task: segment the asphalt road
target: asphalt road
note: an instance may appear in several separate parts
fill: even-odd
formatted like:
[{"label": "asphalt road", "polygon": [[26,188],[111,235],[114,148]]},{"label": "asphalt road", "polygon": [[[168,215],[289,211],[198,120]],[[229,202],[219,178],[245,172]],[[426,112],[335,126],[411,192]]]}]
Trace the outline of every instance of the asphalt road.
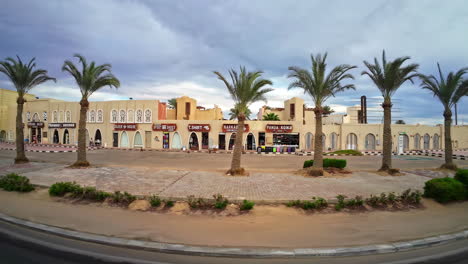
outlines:
[{"label": "asphalt road", "polygon": [[114,247],[69,239],[21,227],[0,221],[0,263],[16,264],[43,263],[51,264],[60,263],[64,264],[87,263],[93,264],[102,263],[167,263],[180,264],[193,263],[197,264],[226,263],[238,263],[242,264],[251,263],[260,264],[273,263],[310,263],[319,264],[323,263],[332,264],[355,264],[372,263],[387,264],[414,263],[437,264],[441,263],[448,264],[463,264],[468,263],[468,240],[463,240],[440,246],[399,253],[352,257],[332,257],[292,258],[264,259],[226,258],[169,254],[124,248]]}]

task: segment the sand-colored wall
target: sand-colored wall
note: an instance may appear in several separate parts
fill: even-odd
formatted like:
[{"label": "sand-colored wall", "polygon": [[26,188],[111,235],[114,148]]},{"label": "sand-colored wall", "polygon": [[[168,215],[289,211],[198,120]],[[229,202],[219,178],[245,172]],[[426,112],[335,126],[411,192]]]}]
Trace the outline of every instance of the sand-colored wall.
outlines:
[{"label": "sand-colored wall", "polygon": [[[10,140],[11,136],[15,136],[11,134],[15,133],[14,122],[12,127],[10,124],[11,120],[8,115],[13,111],[16,115],[16,102],[18,95],[16,91],[4,89],[0,89],[0,132],[4,131],[5,135],[5,140]],[[24,98],[28,101],[32,101],[35,100],[35,96],[32,94],[26,94]]]}]

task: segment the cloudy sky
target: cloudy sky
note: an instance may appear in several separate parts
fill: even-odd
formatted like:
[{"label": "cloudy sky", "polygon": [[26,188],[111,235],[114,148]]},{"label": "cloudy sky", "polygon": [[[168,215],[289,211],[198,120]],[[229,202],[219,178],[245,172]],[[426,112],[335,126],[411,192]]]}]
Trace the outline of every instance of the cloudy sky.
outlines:
[{"label": "cloudy sky", "polygon": [[[438,0],[413,1],[379,0],[357,1],[276,1],[244,0],[154,1],[116,1],[3,0],[0,9],[0,59],[17,55],[26,60],[35,57],[40,68],[47,69],[52,77],[57,77],[57,83],[47,83],[37,87],[31,92],[38,96],[78,101],[80,94],[72,79],[60,70],[65,59],[70,59],[75,52],[99,63],[111,63],[115,74],[123,84],[117,91],[106,88],[92,96],[91,100],[140,99],[159,99],[163,101],[178,96],[185,95],[196,98],[201,106],[210,107],[217,104],[226,112],[233,104],[223,84],[214,77],[213,69],[227,74],[227,70],[244,65],[250,70],[263,70],[265,77],[272,80],[275,91],[267,96],[269,105],[279,107],[283,105],[283,101],[294,96],[302,97],[311,105],[310,99],[299,90],[286,90],[290,80],[286,78],[288,66],[310,67],[310,54],[329,52],[329,66],[346,63],[359,66],[353,72],[357,90],[343,93],[327,102],[338,112],[344,112],[346,106],[357,104],[361,95],[368,95],[370,107],[375,106],[380,102],[379,92],[368,79],[360,74],[364,69],[362,60],[371,60],[385,49],[389,60],[401,56],[411,56],[411,62],[420,63],[420,72],[434,75],[438,61],[446,73],[468,65],[468,7],[464,0],[446,2]],[[436,124],[442,122],[442,105],[416,83],[403,85],[395,96],[395,119],[403,119],[408,123]],[[468,123],[468,98],[459,102],[459,120]],[[14,89],[4,76],[0,76],[0,88]],[[256,103],[250,107],[255,114],[263,103]],[[378,112],[368,114],[376,116]]]}]

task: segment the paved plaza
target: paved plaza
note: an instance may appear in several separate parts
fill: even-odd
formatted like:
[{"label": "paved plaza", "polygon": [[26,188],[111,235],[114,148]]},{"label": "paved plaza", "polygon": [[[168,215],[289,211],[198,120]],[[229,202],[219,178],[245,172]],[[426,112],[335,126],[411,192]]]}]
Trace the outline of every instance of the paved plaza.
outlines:
[{"label": "paved plaza", "polygon": [[[383,176],[374,172],[380,163],[380,157],[365,156],[361,157],[346,157],[351,174],[315,178],[302,176],[296,172],[307,158],[293,155],[279,156],[243,155],[243,163],[250,173],[249,177],[239,177],[225,176],[224,172],[229,164],[231,155],[225,154],[141,152],[109,150],[97,150],[89,153],[88,158],[95,166],[85,169],[70,169],[66,167],[76,158],[76,153],[28,153],[32,163],[21,165],[12,165],[14,151],[1,150],[0,155],[0,173],[17,172],[28,177],[35,184],[47,186],[59,181],[73,181],[86,186],[93,186],[106,191],[125,191],[139,195],[158,195],[162,197],[185,198],[190,194],[199,197],[210,198],[215,194],[219,193],[232,199],[244,199],[273,201],[277,200],[308,199],[314,196],[333,198],[339,194],[351,196],[360,195],[366,196],[383,192],[401,192],[409,188],[422,190],[425,182],[431,178],[447,176],[447,172],[430,170],[439,166],[442,162],[441,158],[412,156],[395,156],[394,166],[402,169],[402,176]],[[459,166],[468,166],[468,161],[456,161]]]}]

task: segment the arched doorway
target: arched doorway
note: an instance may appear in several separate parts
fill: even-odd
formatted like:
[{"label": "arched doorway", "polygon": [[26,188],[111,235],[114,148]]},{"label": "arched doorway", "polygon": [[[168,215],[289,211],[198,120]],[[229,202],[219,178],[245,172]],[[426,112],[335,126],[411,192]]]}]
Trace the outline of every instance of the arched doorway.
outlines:
[{"label": "arched doorway", "polygon": [[420,145],[421,137],[418,133],[414,135],[414,147],[417,151],[418,150],[421,148]]},{"label": "arched doorway", "polygon": [[352,133],[351,133],[347,135],[346,148],[348,149],[357,150],[357,138],[356,134]]},{"label": "arched doorway", "polygon": [[135,134],[134,139],[134,146],[135,148],[139,147],[137,148],[143,147],[143,142],[142,137],[139,131],[138,130]]},{"label": "arched doorway", "polygon": [[59,144],[59,134],[57,129],[55,129],[53,135],[53,143],[55,144]]},{"label": "arched doorway", "polygon": [[123,148],[127,148],[129,146],[129,142],[127,132],[125,131],[123,131],[121,135],[120,143],[120,147]]},{"label": "arched doorway", "polygon": [[402,135],[403,137],[403,151],[405,152],[409,150],[409,139],[408,135],[404,134]]},{"label": "arched doorway", "polygon": [[337,149],[337,145],[338,135],[334,132],[332,132],[330,136],[330,146],[331,150],[335,150]]},{"label": "arched doorway", "polygon": [[5,142],[6,140],[6,132],[7,131],[3,130],[1,131],[0,132],[0,142]]},{"label": "arched doorway", "polygon": [[255,138],[253,134],[251,133],[249,133],[247,137],[247,150],[255,150],[256,148]]},{"label": "arched doorway", "polygon": [[371,150],[375,150],[375,144],[376,142],[375,135],[374,135],[371,133],[370,133],[366,135],[365,142],[365,149],[369,151]]},{"label": "arched doorway", "polygon": [[178,132],[175,132],[173,135],[171,147],[173,149],[180,149],[182,148],[182,144],[180,136]]},{"label": "arched doorway", "polygon": [[63,144],[70,144],[70,140],[69,133],[68,129],[65,129],[63,136]]},{"label": "arched doorway", "polygon": [[433,139],[433,149],[440,149],[439,136],[438,134],[434,134]]},{"label": "arched doorway", "polygon": [[94,141],[96,146],[100,146],[102,143],[102,137],[101,133],[99,129],[97,129],[95,133]]},{"label": "arched doorway", "polygon": [[237,133],[232,133],[230,137],[229,142],[228,148],[229,150],[233,150],[235,142],[236,134]]},{"label": "arched doorway", "polygon": [[306,141],[305,139],[306,145],[306,150],[312,150],[313,148],[313,134],[311,132],[307,132],[305,138],[306,136]]},{"label": "arched doorway", "polygon": [[424,139],[424,149],[427,150],[430,148],[430,138],[429,134],[426,133],[424,136],[423,141]]},{"label": "arched doorway", "polygon": [[198,138],[196,134],[197,133],[192,132],[189,139],[189,146],[190,150],[199,150],[199,147]]}]

